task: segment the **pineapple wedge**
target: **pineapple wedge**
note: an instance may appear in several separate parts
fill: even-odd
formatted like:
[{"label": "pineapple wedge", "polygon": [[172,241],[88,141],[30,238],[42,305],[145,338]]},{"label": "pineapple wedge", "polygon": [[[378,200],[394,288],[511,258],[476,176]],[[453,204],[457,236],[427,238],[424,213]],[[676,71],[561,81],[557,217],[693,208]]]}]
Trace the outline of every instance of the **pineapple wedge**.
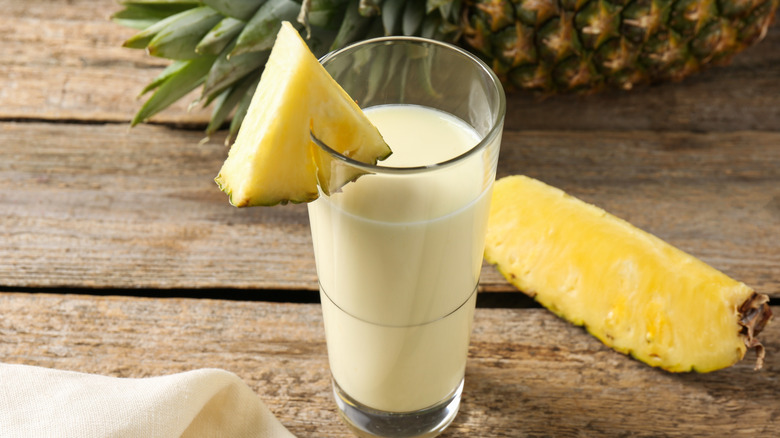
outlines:
[{"label": "pineapple wedge", "polygon": [[675,372],[693,371],[708,372],[727,367],[742,359],[749,348],[757,348],[757,369],[763,363],[764,351],[756,337],[771,317],[767,296],[755,293],[750,287],[729,277],[690,255],[606,212],[534,179],[523,176],[504,177],[495,183],[487,233],[485,256],[511,283],[559,316],[577,325],[584,325],[590,333],[612,348],[652,366]]},{"label": "pineapple wedge", "polygon": [[337,189],[356,175],[340,176],[340,180],[333,179],[319,148],[312,142],[311,133],[331,148],[358,161],[371,164],[390,155],[390,150],[380,134],[357,105],[320,64],[290,22],[283,22],[267,63],[236,139],[215,181],[221,189],[229,195],[230,203],[238,207],[308,202],[318,198],[318,182],[326,193]]}]

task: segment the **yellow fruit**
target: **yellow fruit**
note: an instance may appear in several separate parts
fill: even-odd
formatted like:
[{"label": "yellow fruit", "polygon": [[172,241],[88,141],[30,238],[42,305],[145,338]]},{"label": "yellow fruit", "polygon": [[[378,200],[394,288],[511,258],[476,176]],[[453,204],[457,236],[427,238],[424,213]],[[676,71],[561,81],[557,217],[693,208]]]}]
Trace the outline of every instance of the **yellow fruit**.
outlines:
[{"label": "yellow fruit", "polygon": [[325,192],[336,190],[356,175],[340,176],[340,180],[332,180],[327,167],[316,164],[328,161],[320,156],[321,150],[312,142],[311,133],[335,151],[361,162],[373,164],[389,155],[390,150],[375,127],[371,124],[359,107],[325,70],[290,23],[284,22],[277,38],[238,135],[215,181],[229,196],[230,202],[237,207],[307,202],[318,198],[318,181]]},{"label": "yellow fruit", "polygon": [[730,366],[743,358],[748,348],[755,348],[758,354],[757,369],[762,365],[764,351],[756,336],[771,318],[767,295],[756,294],[750,287],[729,277],[692,256],[608,213],[541,182],[524,176],[502,178],[495,184],[489,220],[485,257],[515,286],[561,317],[577,325],[584,325],[588,331],[607,345],[650,365],[676,372],[687,371],[707,372]]}]

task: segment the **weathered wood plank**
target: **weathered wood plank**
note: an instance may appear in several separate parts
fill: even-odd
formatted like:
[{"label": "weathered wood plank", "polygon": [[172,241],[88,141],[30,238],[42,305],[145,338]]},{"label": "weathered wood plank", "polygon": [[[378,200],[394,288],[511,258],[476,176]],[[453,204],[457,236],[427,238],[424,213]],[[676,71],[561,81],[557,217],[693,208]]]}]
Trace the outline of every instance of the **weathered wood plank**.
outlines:
[{"label": "weathered wood plank", "polygon": [[[128,121],[143,103],[135,98],[143,87],[167,65],[167,61],[146,55],[143,51],[122,48],[121,43],[135,32],[111,22],[108,17],[121,7],[113,1],[73,0],[69,1],[33,0],[24,1],[0,0],[0,42],[0,82],[0,119],[34,119],[94,121]],[[780,80],[780,19],[776,21],[764,41],[737,56],[730,66],[710,69],[679,84],[667,84],[625,92],[618,91],[583,97],[563,96],[541,100],[527,93],[517,93],[508,106],[507,128],[512,129],[535,130],[683,130],[698,131],[761,130],[780,131]],[[188,105],[197,96],[193,94],[154,118],[157,123],[203,124],[208,120],[210,109],[187,112]]]},{"label": "weathered wood plank", "polygon": [[[445,437],[594,436],[769,436],[780,429],[780,354],[780,324],[770,324],[762,337],[769,352],[763,371],[752,371],[753,353],[731,368],[708,374],[671,374],[649,367],[609,349],[588,334],[541,309],[477,309],[461,411]],[[318,305],[179,299],[152,299],[1,293],[0,304],[0,361],[125,377],[140,377],[167,374],[205,367],[220,367],[236,373],[263,399],[278,418],[298,436],[351,437],[338,420],[331,398],[328,367],[320,314]]]},{"label": "weathered wood plank", "polygon": [[[3,84],[0,94],[0,119],[35,119],[89,121],[129,121],[143,103],[137,97],[145,85],[160,73],[170,61],[146,55],[143,51],[123,48],[122,43],[136,32],[112,22],[109,16],[122,8],[118,2],[85,0],[61,1],[38,0],[21,2],[10,0],[0,0],[0,9],[4,11],[0,19],[0,79]],[[188,98],[172,106],[161,121],[168,123],[203,123],[209,119],[210,109],[188,112],[187,108],[197,95],[191,94]]]},{"label": "weathered wood plank", "polygon": [[0,143],[6,145],[0,152],[0,203],[4,210],[0,220],[0,266],[0,277],[4,285],[149,288],[206,287],[314,288],[316,281],[305,206],[238,210],[230,206],[213,181],[226,154],[226,148],[219,142],[199,146],[200,133],[145,127],[129,132],[124,125],[21,124],[3,124],[0,130]]},{"label": "weathered wood plank", "polygon": [[[305,205],[247,209],[232,208],[212,180],[227,152],[219,139],[200,145],[201,133],[141,125],[129,132],[123,124],[89,125],[34,123],[0,123],[0,243],[0,285],[29,287],[166,288],[207,288],[316,289],[317,284]],[[498,176],[525,172],[600,206],[659,236],[771,296],[780,298],[780,147],[780,133],[741,132],[714,134],[646,132],[506,132]],[[492,267],[485,268],[481,288],[493,291],[513,290]]]}]

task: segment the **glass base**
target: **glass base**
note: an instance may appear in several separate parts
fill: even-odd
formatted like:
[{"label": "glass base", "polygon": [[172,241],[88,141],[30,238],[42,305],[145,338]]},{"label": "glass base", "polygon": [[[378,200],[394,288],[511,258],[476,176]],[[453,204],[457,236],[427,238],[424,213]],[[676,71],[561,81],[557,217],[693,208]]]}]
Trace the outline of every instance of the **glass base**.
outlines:
[{"label": "glass base", "polygon": [[463,379],[453,392],[441,402],[433,406],[416,411],[406,412],[391,412],[376,410],[361,404],[344,392],[333,378],[333,389],[340,416],[345,423],[360,437],[367,438],[381,437],[386,438],[425,438],[438,436],[451,423],[457,414],[459,408],[463,386]]}]

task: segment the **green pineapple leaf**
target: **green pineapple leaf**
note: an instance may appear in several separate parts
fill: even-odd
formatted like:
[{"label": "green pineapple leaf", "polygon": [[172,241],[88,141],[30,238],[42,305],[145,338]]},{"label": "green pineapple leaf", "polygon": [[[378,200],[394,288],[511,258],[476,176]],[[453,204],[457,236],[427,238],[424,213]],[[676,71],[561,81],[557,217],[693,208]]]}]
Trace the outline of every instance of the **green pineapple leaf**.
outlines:
[{"label": "green pineapple leaf", "polygon": [[134,35],[123,43],[123,47],[139,49],[145,49],[149,43],[155,36],[155,35],[169,24],[176,21],[179,15],[187,12],[185,11],[167,17],[156,22],[140,32]]},{"label": "green pineapple leaf", "polygon": [[426,4],[425,7],[426,13],[430,14],[430,13],[448,3],[452,1],[450,0],[426,0]]},{"label": "green pineapple leaf", "polygon": [[230,45],[218,56],[207,76],[202,93],[201,98],[206,105],[217,96],[230,86],[237,82],[248,74],[256,70],[261,69],[266,62],[270,54],[270,50],[262,52],[254,52],[244,53],[237,55],[231,55],[234,45]]},{"label": "green pineapple leaf", "polygon": [[405,0],[385,0],[382,4],[382,9],[381,16],[384,29],[386,35],[394,35],[400,32],[401,28],[402,12],[405,4]]},{"label": "green pineapple leaf", "polygon": [[159,31],[149,43],[146,49],[150,55],[172,59],[191,59],[199,56],[195,49],[203,37],[223,18],[220,13],[206,6],[191,9],[176,15],[174,19]]},{"label": "green pineapple leaf", "polygon": [[111,17],[112,21],[123,26],[141,30],[145,29],[157,22],[167,17],[184,11],[193,6],[188,4],[126,4],[123,9],[115,13]]},{"label": "green pineapple leaf", "polygon": [[457,23],[460,18],[459,15],[462,10],[461,0],[444,1],[439,5],[439,9],[443,19],[447,22],[452,23]]},{"label": "green pineapple leaf", "polygon": [[308,12],[308,17],[309,23],[313,26],[334,30],[339,28],[341,20],[343,17],[346,7],[354,3],[347,0],[312,0],[310,8]]},{"label": "green pineapple leaf", "polygon": [[359,0],[358,8],[362,16],[370,17],[377,16],[381,14],[383,0]]},{"label": "green pineapple leaf", "polygon": [[297,18],[301,5],[291,0],[267,0],[258,10],[255,14],[248,22],[238,37],[236,45],[232,53],[228,56],[235,56],[244,53],[269,50],[273,45],[276,36],[281,26],[281,21],[293,21]]},{"label": "green pineapple leaf", "polygon": [[306,44],[315,56],[319,58],[329,52],[338,33],[337,29],[327,29],[317,28],[315,32],[312,33],[311,37],[305,40]]},{"label": "green pineapple leaf", "polygon": [[195,48],[195,51],[200,54],[205,54],[216,55],[220,54],[243,29],[246,23],[238,19],[231,17],[225,17],[205,35]]},{"label": "green pineapple leaf", "polygon": [[402,34],[409,36],[417,35],[422,25],[425,14],[424,5],[420,2],[408,2],[405,6],[402,21]]},{"label": "green pineapple leaf", "polygon": [[[206,134],[210,136],[219,130],[226,121],[232,112],[246,95],[252,96],[261,76],[261,70],[255,73],[248,75],[232,87],[225,91],[216,99],[210,122],[206,129]],[[230,141],[231,137],[227,137],[226,142]]]},{"label": "green pineapple leaf", "polygon": [[425,38],[435,38],[442,21],[441,17],[435,14],[431,14],[426,16],[424,20],[422,25],[422,29],[420,35]]},{"label": "green pineapple leaf", "polygon": [[191,60],[184,61],[185,65],[180,68],[177,74],[171,75],[159,85],[157,89],[136,114],[131,123],[131,127],[146,121],[155,114],[166,108],[176,101],[183,97],[198,86],[203,83],[215,59],[213,56],[202,56]]},{"label": "green pineapple leaf", "polygon": [[188,8],[200,6],[202,2],[198,0],[123,0],[118,3],[125,5],[146,5],[158,7],[164,7],[166,6],[173,7],[180,6],[178,7]]},{"label": "green pineapple leaf", "polygon": [[225,143],[230,143],[236,136],[249,108],[255,90],[261,77],[258,75],[252,85],[248,88],[246,93],[242,96],[231,121],[229,128],[229,133]]},{"label": "green pineapple leaf", "polygon": [[176,75],[189,65],[188,61],[183,60],[175,60],[169,65],[151,82],[139,93],[139,97],[158,87],[170,78]]},{"label": "green pineapple leaf", "polygon": [[366,30],[370,27],[375,18],[368,17],[360,13],[359,4],[355,2],[351,2],[347,7],[338,32],[329,50],[335,50],[345,46],[357,40],[361,35],[365,34]]},{"label": "green pineapple leaf", "polygon": [[249,20],[266,0],[202,0],[202,3],[218,11],[225,16],[235,18],[245,22]]}]

